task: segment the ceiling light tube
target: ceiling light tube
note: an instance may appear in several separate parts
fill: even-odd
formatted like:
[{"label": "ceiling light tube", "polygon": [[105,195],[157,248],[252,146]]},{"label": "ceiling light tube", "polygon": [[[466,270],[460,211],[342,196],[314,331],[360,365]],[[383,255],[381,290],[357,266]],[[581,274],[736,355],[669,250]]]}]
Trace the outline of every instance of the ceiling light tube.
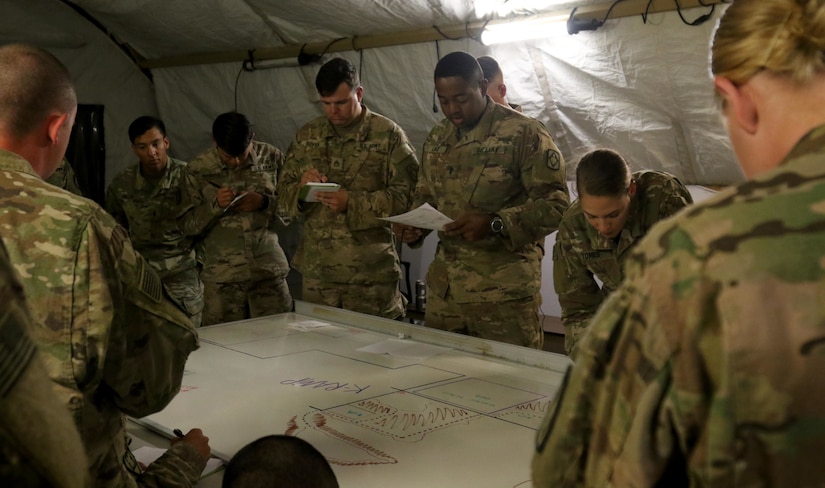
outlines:
[{"label": "ceiling light tube", "polygon": [[566,15],[552,15],[548,16],[535,16],[522,20],[516,20],[497,23],[491,23],[486,26],[481,35],[481,42],[486,45],[498,44],[499,43],[523,41],[533,39],[548,37],[551,26],[560,25],[566,22],[569,17]]}]

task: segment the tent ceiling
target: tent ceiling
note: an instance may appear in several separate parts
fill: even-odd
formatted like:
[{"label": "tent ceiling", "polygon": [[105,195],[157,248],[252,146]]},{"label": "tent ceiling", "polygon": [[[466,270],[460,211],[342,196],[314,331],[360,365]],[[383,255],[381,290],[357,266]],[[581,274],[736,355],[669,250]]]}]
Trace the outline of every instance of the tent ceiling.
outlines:
[{"label": "tent ceiling", "polygon": [[[73,1],[104,25],[117,37],[147,58],[263,47],[274,47],[290,44],[321,41],[343,37],[382,33],[476,20],[472,2],[467,0],[450,1],[438,0],[350,0],[346,2],[330,0],[216,0],[205,2],[154,0],[140,1],[106,0],[77,0]],[[181,28],[184,21],[186,28]]]},{"label": "tent ceiling", "polygon": [[[157,66],[175,64],[203,64],[207,53],[225,53],[210,62],[237,60],[235,53],[267,48],[274,53],[270,57],[286,57],[305,45],[311,53],[327,52],[333,44],[341,50],[351,50],[359,37],[375,37],[406,33],[400,45],[424,30],[436,31],[443,39],[480,36],[481,26],[516,16],[543,13],[565,14],[577,7],[577,18],[594,19],[612,18],[713,4],[723,0],[655,0],[350,0],[344,2],[333,0],[214,0],[207,2],[169,2],[162,0],[62,0],[82,8],[143,59],[174,58]],[[201,55],[186,62],[179,61],[183,56]],[[376,41],[371,47],[393,44]],[[336,43],[344,39],[351,39],[346,45]],[[434,40],[433,33],[427,32],[429,38],[420,40]],[[285,46],[297,48],[289,51],[279,49]]]},{"label": "tent ceiling", "polygon": [[[418,150],[432,126],[443,117],[433,99],[432,70],[437,56],[455,50],[496,56],[505,71],[510,100],[547,125],[572,170],[578,158],[595,147],[611,147],[625,154],[634,169],[661,169],[675,174],[688,183],[727,184],[742,179],[712,99],[712,85],[708,79],[707,48],[713,21],[692,27],[674,13],[656,13],[643,22],[638,13],[651,6],[650,13],[675,7],[676,0],[619,0],[610,17],[630,15],[607,23],[597,31],[570,36],[562,28],[536,41],[487,47],[458,33],[464,39],[335,52],[358,64],[366,88],[365,103],[374,111],[389,116],[403,127]],[[81,30],[54,6],[58,2],[78,6],[119,40],[150,61],[199,54],[256,51],[256,61],[262,51],[306,44],[325,45],[334,39],[373,36],[482,23],[497,6],[531,0],[202,0],[14,0],[11,4],[21,12],[0,21],[0,25],[32,25],[32,15],[41,23],[31,30],[87,39],[103,38],[112,50],[116,48],[89,23]],[[313,84],[318,65],[296,66],[292,58],[252,72],[242,69],[242,58],[151,68],[155,107],[121,107],[122,94],[127,70],[113,68],[111,52],[104,56],[96,46],[79,49],[57,49],[76,75],[85,103],[106,103],[112,153],[125,152],[111,160],[111,175],[132,160],[123,141],[125,126],[139,114],[156,112],[167,122],[175,156],[187,160],[211,144],[208,130],[215,115],[234,108],[249,115],[260,138],[286,150],[299,127],[322,113]],[[553,4],[541,12],[577,11],[602,16],[613,0],[585,0]],[[710,14],[709,6],[685,11],[687,20]],[[723,0],[677,0],[684,9]],[[105,71],[105,76],[92,74],[89,67]]]}]

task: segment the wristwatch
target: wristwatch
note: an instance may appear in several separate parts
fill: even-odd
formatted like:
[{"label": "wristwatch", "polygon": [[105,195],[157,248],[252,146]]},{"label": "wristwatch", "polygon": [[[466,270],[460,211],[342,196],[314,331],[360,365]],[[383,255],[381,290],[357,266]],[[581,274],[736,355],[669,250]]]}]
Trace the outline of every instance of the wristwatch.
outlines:
[{"label": "wristwatch", "polygon": [[504,224],[503,219],[499,216],[494,214],[490,222],[490,229],[494,234],[498,234],[502,232],[504,228]]}]

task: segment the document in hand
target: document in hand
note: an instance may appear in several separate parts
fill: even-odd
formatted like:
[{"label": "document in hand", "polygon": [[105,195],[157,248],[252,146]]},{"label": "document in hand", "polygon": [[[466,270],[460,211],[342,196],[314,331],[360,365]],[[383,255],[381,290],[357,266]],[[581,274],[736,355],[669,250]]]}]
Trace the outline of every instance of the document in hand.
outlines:
[{"label": "document in hand", "polygon": [[241,193],[234,197],[232,201],[224,208],[223,213],[225,213],[231,208],[239,201],[243,198],[249,193],[245,191]]},{"label": "document in hand", "polygon": [[441,230],[445,224],[453,222],[453,219],[449,218],[427,203],[425,203],[417,208],[408,212],[394,216],[380,219],[395,223],[403,224],[419,228],[437,230]]},{"label": "document in hand", "polygon": [[334,192],[340,190],[340,185],[336,183],[309,182],[299,191],[299,200],[307,202],[318,202],[317,194],[321,192]]}]

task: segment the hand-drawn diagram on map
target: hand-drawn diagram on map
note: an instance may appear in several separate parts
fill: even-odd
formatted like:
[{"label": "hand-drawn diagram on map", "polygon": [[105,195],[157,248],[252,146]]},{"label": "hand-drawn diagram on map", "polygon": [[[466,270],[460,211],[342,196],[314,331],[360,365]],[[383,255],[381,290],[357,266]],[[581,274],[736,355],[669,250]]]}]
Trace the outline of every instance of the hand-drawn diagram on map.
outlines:
[{"label": "hand-drawn diagram on map", "polygon": [[559,371],[486,358],[451,349],[423,360],[359,351],[362,347],[388,339],[387,335],[295,314],[283,315],[200,329],[201,348],[190,356],[181,392],[165,410],[141,421],[160,432],[200,427],[209,438],[214,451],[228,458],[247,443],[268,434],[285,433],[306,439],[329,459],[342,487],[433,486],[514,487],[529,481],[529,467],[536,432],[563,373]]}]

